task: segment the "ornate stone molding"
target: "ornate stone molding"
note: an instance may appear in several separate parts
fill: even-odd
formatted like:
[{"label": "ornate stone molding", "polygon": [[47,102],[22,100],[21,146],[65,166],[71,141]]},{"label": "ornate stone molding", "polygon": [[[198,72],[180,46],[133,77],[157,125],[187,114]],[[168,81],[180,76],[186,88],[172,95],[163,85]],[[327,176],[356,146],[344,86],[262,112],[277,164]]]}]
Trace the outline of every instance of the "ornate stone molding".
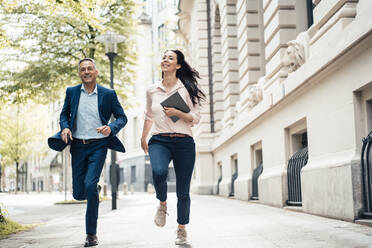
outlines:
[{"label": "ornate stone molding", "polygon": [[247,103],[247,107],[252,108],[258,104],[262,99],[262,88],[260,84],[258,82],[257,84],[253,84],[253,85],[249,87],[249,93]]},{"label": "ornate stone molding", "polygon": [[288,46],[282,59],[282,63],[284,67],[283,69],[288,73],[294,72],[295,71],[304,64],[309,55],[308,53],[309,49],[309,37],[307,33],[308,32],[302,32],[297,36],[296,40],[292,40],[287,43]]},{"label": "ornate stone molding", "polygon": [[263,88],[266,81],[266,77],[261,77],[258,81],[258,83],[250,85],[248,89],[248,94],[246,98],[241,100],[237,102],[235,112],[235,116],[244,111],[245,110],[249,110],[256,106],[263,98]]},{"label": "ornate stone molding", "polygon": [[176,32],[188,43],[189,43],[190,39],[190,30],[191,18],[190,13],[181,11],[183,12],[178,13],[179,19],[178,24],[178,28]]},{"label": "ornate stone molding", "polygon": [[[330,18],[323,18],[319,22],[314,24],[309,30],[311,39],[310,44],[311,46],[315,43],[320,39],[335,25],[342,19],[344,18],[351,19],[349,20],[354,19],[357,13],[357,3],[355,2],[346,2],[340,9],[336,8],[331,9],[335,12],[329,13]],[[341,2],[345,2],[343,1],[338,1]]]}]

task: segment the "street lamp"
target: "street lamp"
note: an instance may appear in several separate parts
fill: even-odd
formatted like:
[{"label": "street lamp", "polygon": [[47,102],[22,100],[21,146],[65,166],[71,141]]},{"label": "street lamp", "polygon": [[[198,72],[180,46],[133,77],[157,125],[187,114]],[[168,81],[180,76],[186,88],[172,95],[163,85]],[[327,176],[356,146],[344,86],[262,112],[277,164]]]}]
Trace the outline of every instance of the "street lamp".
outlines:
[{"label": "street lamp", "polygon": [[[108,32],[104,34],[97,36],[96,39],[97,41],[105,44],[106,54],[109,59],[110,63],[110,87],[114,90],[114,83],[113,79],[114,79],[113,65],[114,59],[117,55],[117,44],[125,41],[125,37],[121,35],[112,32]],[[111,149],[111,162],[109,174],[110,174],[110,180],[112,195],[112,210],[117,209],[117,193],[119,181],[119,166],[116,162],[116,152]],[[111,122],[112,122],[114,117],[111,117]]]}]

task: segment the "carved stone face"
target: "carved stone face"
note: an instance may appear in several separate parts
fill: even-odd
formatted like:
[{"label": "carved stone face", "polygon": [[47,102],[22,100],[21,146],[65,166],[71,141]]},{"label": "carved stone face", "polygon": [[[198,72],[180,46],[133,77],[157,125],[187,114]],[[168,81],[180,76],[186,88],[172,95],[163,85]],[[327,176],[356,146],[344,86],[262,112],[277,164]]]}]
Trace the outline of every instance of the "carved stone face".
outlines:
[{"label": "carved stone face", "polygon": [[298,68],[296,59],[295,54],[295,48],[293,46],[289,46],[287,50],[286,51],[284,59],[285,63],[288,68],[288,72],[292,72],[294,71]]},{"label": "carved stone face", "polygon": [[283,57],[283,64],[287,69],[288,72],[292,72],[296,70],[303,64],[304,64],[304,53],[302,45],[296,43],[290,42],[289,44],[288,42],[288,47]]},{"label": "carved stone face", "polygon": [[249,88],[249,93],[247,99],[248,97],[248,106],[251,107],[255,106],[256,104],[262,100],[262,88],[257,84],[253,85]]}]

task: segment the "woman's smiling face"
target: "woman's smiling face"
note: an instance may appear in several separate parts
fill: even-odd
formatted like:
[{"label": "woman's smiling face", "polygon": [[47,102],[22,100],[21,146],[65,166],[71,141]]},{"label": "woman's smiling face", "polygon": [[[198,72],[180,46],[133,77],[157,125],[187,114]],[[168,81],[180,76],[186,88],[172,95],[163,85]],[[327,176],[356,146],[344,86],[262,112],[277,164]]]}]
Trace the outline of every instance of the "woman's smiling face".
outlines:
[{"label": "woman's smiling face", "polygon": [[177,54],[172,51],[169,50],[164,53],[161,63],[161,68],[162,72],[171,72],[175,71],[181,67],[178,63],[177,58]]}]

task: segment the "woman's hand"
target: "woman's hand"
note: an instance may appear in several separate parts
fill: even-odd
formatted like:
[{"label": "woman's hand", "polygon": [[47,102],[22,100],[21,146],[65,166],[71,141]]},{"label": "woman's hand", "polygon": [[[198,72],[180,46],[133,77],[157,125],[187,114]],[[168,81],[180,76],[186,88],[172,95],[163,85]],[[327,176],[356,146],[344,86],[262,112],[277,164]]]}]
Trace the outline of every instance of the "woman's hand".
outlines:
[{"label": "woman's hand", "polygon": [[141,139],[141,147],[147,156],[148,152],[148,145],[146,141],[146,139]]},{"label": "woman's hand", "polygon": [[163,110],[165,114],[169,117],[174,116],[180,117],[180,113],[182,113],[181,111],[171,107],[164,107],[164,110]]},{"label": "woman's hand", "polygon": [[181,119],[185,121],[186,122],[192,122],[193,120],[193,116],[189,113],[185,113],[175,108],[169,107],[163,107],[164,110],[163,110],[166,115],[167,116],[169,117],[176,116]]},{"label": "woman's hand", "polygon": [[144,125],[141,138],[141,147],[147,156],[148,152],[148,145],[146,141],[148,134],[149,133],[153,122],[152,121],[147,119],[147,120],[144,121]]}]

